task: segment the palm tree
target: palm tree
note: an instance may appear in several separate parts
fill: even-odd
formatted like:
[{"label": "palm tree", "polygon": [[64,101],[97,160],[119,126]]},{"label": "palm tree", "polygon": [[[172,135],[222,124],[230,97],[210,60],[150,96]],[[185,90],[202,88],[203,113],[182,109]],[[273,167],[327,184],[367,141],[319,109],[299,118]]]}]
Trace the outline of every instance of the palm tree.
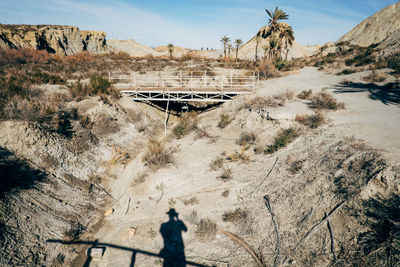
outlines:
[{"label": "palm tree", "polygon": [[293,30],[291,26],[286,24],[284,25],[283,25],[281,30],[279,34],[279,39],[283,41],[285,46],[286,53],[285,58],[286,61],[288,57],[289,47],[292,47],[293,43],[294,39],[295,41]]},{"label": "palm tree", "polygon": [[235,62],[237,61],[238,57],[238,52],[239,48],[243,42],[242,41],[241,39],[236,39],[235,42],[236,47],[236,51]]},{"label": "palm tree", "polygon": [[269,28],[268,32],[264,33],[268,36],[263,36],[263,38],[267,38],[269,36],[281,31],[282,25],[279,21],[283,20],[287,20],[289,17],[289,15],[284,12],[276,7],[274,12],[273,10],[273,12],[266,9],[265,10],[270,18],[269,19],[268,24]]},{"label": "palm tree", "polygon": [[226,59],[226,47],[229,42],[230,42],[230,38],[226,36],[222,37],[220,41],[223,43],[224,49],[224,56]]},{"label": "palm tree", "polygon": [[256,35],[255,39],[256,37],[256,41],[255,54],[255,63],[258,59],[258,54],[257,56],[259,42],[260,38],[261,38],[259,34],[260,32]]},{"label": "palm tree", "polygon": [[230,58],[231,51],[232,45],[230,42],[228,45],[227,43],[228,51],[228,58]]},{"label": "palm tree", "polygon": [[171,43],[170,43],[167,45],[171,60],[173,57],[174,45]]}]

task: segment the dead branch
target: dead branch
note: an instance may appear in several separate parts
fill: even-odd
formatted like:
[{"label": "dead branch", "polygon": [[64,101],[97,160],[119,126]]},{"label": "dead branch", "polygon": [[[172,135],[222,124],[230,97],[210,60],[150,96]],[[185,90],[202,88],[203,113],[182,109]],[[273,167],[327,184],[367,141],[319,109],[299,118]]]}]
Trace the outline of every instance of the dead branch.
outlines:
[{"label": "dead branch", "polygon": [[231,232],[220,229],[219,231],[227,236],[233,240],[233,241],[241,246],[246,249],[246,250],[252,257],[259,267],[263,267],[265,266],[262,262],[261,257],[258,256],[256,252],[249,244],[239,237],[232,233]]},{"label": "dead branch", "polygon": [[115,200],[110,193],[107,192],[102,186],[97,183],[95,183],[99,188],[103,190],[106,194],[114,200]]},{"label": "dead branch", "polygon": [[250,192],[249,196],[250,196],[264,183],[271,173],[275,166],[279,158],[280,157],[277,157],[272,167],[266,176],[260,184],[254,189]]},{"label": "dead branch", "polygon": [[[339,210],[346,202],[344,201],[342,201],[334,207],[328,214],[328,215],[323,218],[316,224],[312,227],[311,228],[297,244],[295,248],[291,251],[291,254],[293,254],[302,244],[310,235],[320,228],[320,226]],[[284,260],[283,259],[283,263],[285,263],[289,256],[286,256]]]},{"label": "dead branch", "polygon": [[279,263],[280,253],[280,245],[279,234],[277,224],[274,217],[275,217],[275,215],[272,210],[272,208],[270,204],[270,200],[268,195],[266,195],[264,196],[265,204],[266,206],[271,215],[271,218],[274,225],[274,229],[276,240],[276,253],[273,266],[279,266],[280,262]]},{"label": "dead branch", "polygon": [[[329,231],[331,242],[331,251],[334,263],[336,261],[336,257],[334,249],[334,244],[333,235],[329,220],[327,220],[327,226]],[[327,217],[326,211],[325,213],[325,217]]]},{"label": "dead branch", "polygon": [[125,215],[128,213],[130,205],[131,199],[132,198],[129,198],[128,202],[127,211],[126,209]]}]

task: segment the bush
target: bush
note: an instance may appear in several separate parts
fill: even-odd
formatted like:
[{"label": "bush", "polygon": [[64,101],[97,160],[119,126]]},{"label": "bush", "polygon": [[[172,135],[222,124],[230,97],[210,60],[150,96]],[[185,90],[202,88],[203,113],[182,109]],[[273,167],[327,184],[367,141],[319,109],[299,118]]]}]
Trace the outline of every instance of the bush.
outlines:
[{"label": "bush", "polygon": [[189,113],[184,113],[181,117],[179,122],[172,130],[175,136],[179,139],[185,136],[191,132],[193,130],[197,128],[197,124],[198,122],[197,117],[197,113],[193,112],[187,112]]},{"label": "bush", "polygon": [[167,165],[171,163],[173,163],[172,151],[166,148],[165,143],[158,141],[154,139],[151,139],[148,143],[146,152],[142,159],[143,162],[147,165],[154,170],[156,170]]},{"label": "bush", "polygon": [[378,72],[374,70],[367,76],[363,78],[364,81],[371,82],[383,82],[387,77],[386,75],[382,73],[378,73]]},{"label": "bush", "polygon": [[325,118],[323,114],[319,112],[316,113],[312,115],[296,115],[296,116],[295,120],[300,123],[312,129],[317,128],[322,125],[325,121]]},{"label": "bush", "polygon": [[224,163],[224,158],[220,157],[218,157],[210,163],[210,168],[215,171],[218,169],[222,168]]},{"label": "bush", "polygon": [[264,152],[267,154],[271,154],[277,151],[281,148],[285,147],[296,138],[300,135],[298,129],[291,127],[292,128],[285,129],[278,133],[278,134],[275,138],[273,144],[268,146]]},{"label": "bush", "polygon": [[224,181],[227,181],[232,179],[232,170],[229,168],[224,168],[222,174],[216,178],[222,179],[220,180]]},{"label": "bush", "polygon": [[400,53],[399,53],[387,58],[387,68],[391,68],[396,73],[400,73]]},{"label": "bush", "polygon": [[290,164],[290,166],[289,171],[293,174],[295,174],[300,171],[303,167],[303,161],[301,160],[297,161],[295,161]]},{"label": "bush", "polygon": [[344,75],[347,75],[357,72],[355,69],[345,69],[340,72],[336,74],[339,76]]},{"label": "bush", "polygon": [[227,114],[221,114],[220,117],[220,119],[218,123],[218,127],[220,128],[224,128],[230,124],[233,120],[233,118],[232,118]]},{"label": "bush", "polygon": [[255,144],[257,138],[257,134],[253,132],[242,132],[238,140],[237,139],[237,144],[243,146],[251,144]]},{"label": "bush", "polygon": [[108,95],[114,98],[119,98],[119,93],[112,86],[108,79],[98,76],[94,75],[90,77],[89,85],[81,83],[80,79],[74,83],[67,85],[68,89],[70,90],[71,94],[74,98],[77,98],[91,96],[103,96],[103,97]]},{"label": "bush", "polygon": [[300,99],[310,99],[312,95],[312,89],[308,90],[304,90],[296,96]]},{"label": "bush", "polygon": [[29,63],[40,64],[47,64],[53,61],[54,57],[46,51],[42,50],[37,50],[22,48],[17,50],[15,49],[0,49],[0,65],[17,64],[25,64]]},{"label": "bush", "polygon": [[222,220],[225,222],[235,222],[246,219],[248,216],[248,212],[244,210],[243,210],[240,208],[235,209],[237,210],[225,212],[222,217]]},{"label": "bush", "polygon": [[311,107],[315,109],[323,109],[334,110],[343,109],[344,107],[344,103],[338,102],[332,95],[325,91],[323,91],[313,96],[311,102]]},{"label": "bush", "polygon": [[207,218],[208,219],[201,219],[199,223],[196,226],[195,235],[201,240],[209,240],[214,239],[217,231],[217,228],[216,223]]}]

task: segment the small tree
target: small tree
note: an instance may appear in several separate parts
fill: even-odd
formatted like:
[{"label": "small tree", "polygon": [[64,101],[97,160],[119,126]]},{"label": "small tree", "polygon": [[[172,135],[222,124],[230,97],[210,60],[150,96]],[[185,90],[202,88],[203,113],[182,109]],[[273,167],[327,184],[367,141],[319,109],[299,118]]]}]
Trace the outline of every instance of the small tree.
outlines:
[{"label": "small tree", "polygon": [[230,41],[230,38],[226,36],[222,37],[220,41],[223,43],[224,51],[224,56],[226,59],[226,49],[227,45]]},{"label": "small tree", "polygon": [[230,58],[231,51],[232,47],[232,45],[230,42],[228,45],[227,43],[228,51],[228,58]]},{"label": "small tree", "polygon": [[238,57],[238,52],[240,45],[241,47],[242,41],[241,39],[236,39],[235,41],[236,49],[235,62],[237,61]]},{"label": "small tree", "polygon": [[173,58],[174,45],[171,43],[170,43],[167,45],[169,54],[171,59]]}]

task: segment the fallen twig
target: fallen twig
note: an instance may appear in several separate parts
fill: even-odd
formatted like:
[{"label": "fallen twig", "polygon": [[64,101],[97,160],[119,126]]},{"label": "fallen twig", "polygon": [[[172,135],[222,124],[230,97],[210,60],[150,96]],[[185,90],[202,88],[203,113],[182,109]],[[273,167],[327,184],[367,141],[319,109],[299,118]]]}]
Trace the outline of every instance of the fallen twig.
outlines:
[{"label": "fallen twig", "polygon": [[125,215],[128,213],[130,205],[131,199],[132,198],[129,198],[128,202],[127,211],[126,209]]},{"label": "fallen twig", "polygon": [[259,267],[263,267],[265,266],[262,262],[261,258],[259,257],[255,251],[249,244],[239,237],[232,233],[228,231],[222,230],[220,229],[219,231],[224,234],[230,238],[236,243],[240,245],[244,248],[246,249],[246,250],[252,257]]},{"label": "fallen twig", "polygon": [[280,253],[280,245],[279,234],[277,224],[274,217],[275,217],[275,215],[272,210],[272,208],[270,204],[270,200],[268,195],[266,195],[264,196],[265,204],[266,206],[271,215],[271,218],[274,225],[274,230],[276,238],[276,253],[273,266],[279,266],[280,262],[279,263]]},{"label": "fallen twig", "polygon": [[114,200],[115,200],[110,193],[107,192],[102,186],[97,183],[95,183],[99,188],[103,190],[106,194]]},{"label": "fallen twig", "polygon": [[271,173],[277,162],[279,158],[280,157],[277,157],[272,167],[266,176],[260,184],[254,189],[250,192],[249,196],[250,196],[263,184]]}]

